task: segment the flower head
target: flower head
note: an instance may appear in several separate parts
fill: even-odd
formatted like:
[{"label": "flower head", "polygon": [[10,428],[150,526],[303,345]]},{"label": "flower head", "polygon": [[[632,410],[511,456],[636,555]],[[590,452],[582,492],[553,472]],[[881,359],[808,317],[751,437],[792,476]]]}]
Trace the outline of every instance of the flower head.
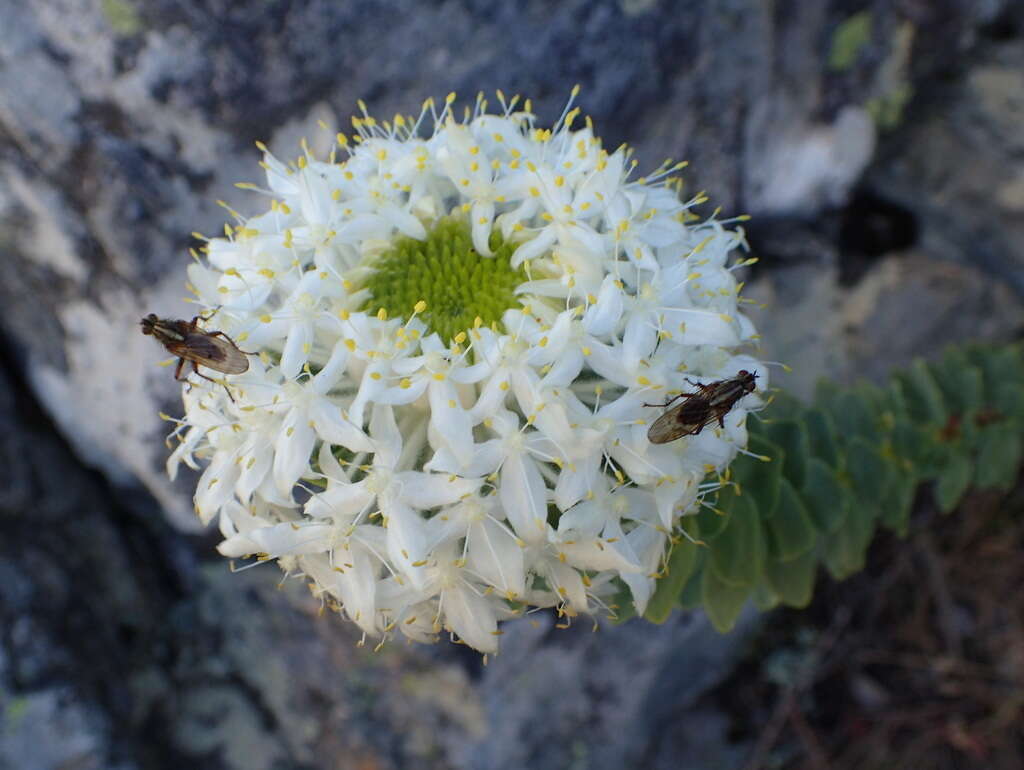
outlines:
[{"label": "flower head", "polygon": [[451,96],[439,110],[429,99],[419,115],[380,123],[364,111],[330,159],[315,159],[306,146],[296,161],[284,164],[263,148],[270,210],[238,221],[205,247],[206,260],[189,268],[199,304],[218,309],[217,326],[261,358],[246,374],[228,380],[230,389],[194,387],[187,395],[181,442],[168,467],[208,457],[195,499],[204,522],[220,517],[223,554],[278,559],[286,570],[306,575],[329,605],[340,608],[369,635],[430,640],[445,630],[484,653],[497,650],[498,622],[532,607],[554,607],[569,615],[600,610],[623,585],[642,613],[681,516],[695,512],[709,487],[704,476],[722,472],[745,442],[744,415],[760,402],[756,392],[736,401],[723,420],[672,443],[652,445],[646,434],[662,403],[700,383],[729,377],[761,366],[738,349],[756,335],[741,311],[730,256],[743,245],[742,232],[693,213],[702,196],[682,201],[671,163],[650,177],[634,179],[629,150],[605,151],[589,123],[574,129],[579,109],[568,109],[551,129],[538,127],[529,107],[499,95],[500,110],[491,114],[482,98],[457,121]]}]

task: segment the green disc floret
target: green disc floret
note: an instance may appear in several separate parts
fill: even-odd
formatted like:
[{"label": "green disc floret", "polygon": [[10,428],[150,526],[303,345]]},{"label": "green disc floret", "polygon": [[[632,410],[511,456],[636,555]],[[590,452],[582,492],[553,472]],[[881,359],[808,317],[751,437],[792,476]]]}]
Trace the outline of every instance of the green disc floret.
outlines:
[{"label": "green disc floret", "polygon": [[514,289],[528,279],[521,267],[513,269],[509,261],[517,245],[506,241],[496,229],[492,230],[489,243],[494,256],[485,258],[473,247],[470,228],[464,220],[448,217],[438,221],[423,241],[404,236],[374,264],[376,271],[365,283],[372,295],[362,310],[374,313],[383,308],[389,317],[409,318],[418,302],[425,301],[427,309],[418,316],[446,342],[473,326],[477,317],[486,325],[499,320],[504,311],[518,306]]}]

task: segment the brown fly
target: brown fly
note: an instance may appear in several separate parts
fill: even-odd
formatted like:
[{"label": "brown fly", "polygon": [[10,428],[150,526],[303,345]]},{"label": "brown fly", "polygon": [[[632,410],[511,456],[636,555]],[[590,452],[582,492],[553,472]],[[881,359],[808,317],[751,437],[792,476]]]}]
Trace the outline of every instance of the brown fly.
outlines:
[{"label": "brown fly", "polygon": [[649,406],[669,407],[677,399],[685,399],[661,415],[649,428],[648,439],[651,443],[658,444],[668,443],[684,436],[699,434],[705,426],[717,420],[720,427],[724,428],[724,417],[742,397],[754,391],[756,374],[741,369],[734,378],[702,384],[686,380],[699,389],[694,393],[681,393],[662,404],[643,404]]},{"label": "brown fly", "polygon": [[181,374],[186,362],[191,364],[193,372],[203,379],[216,383],[217,381],[199,371],[200,365],[225,374],[242,374],[248,370],[249,364],[246,352],[239,349],[232,339],[222,331],[210,331],[199,328],[199,320],[207,321],[210,316],[196,316],[191,321],[163,319],[152,313],[141,319],[142,334],[153,336],[162,343],[168,352],[179,358],[174,377],[180,381],[188,379],[188,371],[183,378]]}]

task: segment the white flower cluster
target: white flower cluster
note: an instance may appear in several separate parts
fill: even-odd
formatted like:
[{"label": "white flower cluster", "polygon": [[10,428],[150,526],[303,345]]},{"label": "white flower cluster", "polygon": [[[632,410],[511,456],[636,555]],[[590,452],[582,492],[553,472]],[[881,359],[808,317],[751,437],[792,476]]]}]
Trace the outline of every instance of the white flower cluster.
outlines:
[{"label": "white flower cluster", "polygon": [[305,146],[296,163],[284,164],[263,148],[270,210],[226,227],[226,237],[210,239],[189,275],[200,305],[218,311],[207,326],[226,332],[250,357],[250,370],[216,387],[197,379],[184,393],[186,409],[168,471],[208,458],[194,499],[202,522],[219,519],[224,556],[275,559],[290,573],[304,575],[329,606],[343,610],[368,636],[433,641],[444,630],[481,652],[497,650],[498,620],[550,606],[569,616],[605,609],[624,584],[642,614],[682,515],[695,512],[703,497],[746,441],[745,413],[761,401],[753,393],[700,433],[663,445],[648,442],[649,425],[672,395],[745,369],[766,376],[755,358],[735,352],[756,334],[737,307],[739,287],[727,261],[744,236],[691,212],[703,197],[680,201],[676,166],[665,165],[652,178],[631,180],[630,151],[603,149],[590,124],[573,130],[578,108],[568,109],[551,129],[537,128],[529,106],[499,95],[500,112],[491,114],[482,98],[457,121],[450,96],[440,109],[427,101],[419,117],[378,122],[363,110],[352,139],[338,135],[338,156],[318,161]]}]

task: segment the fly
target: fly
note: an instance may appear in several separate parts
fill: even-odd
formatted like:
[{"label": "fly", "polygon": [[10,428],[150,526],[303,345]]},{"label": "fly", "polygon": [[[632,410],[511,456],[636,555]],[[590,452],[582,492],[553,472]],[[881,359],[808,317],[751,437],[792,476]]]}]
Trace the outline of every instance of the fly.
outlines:
[{"label": "fly", "polygon": [[708,425],[717,420],[720,427],[724,428],[724,417],[742,397],[754,391],[756,374],[741,369],[735,377],[706,384],[686,380],[699,389],[694,393],[681,393],[663,404],[643,404],[647,406],[658,406],[667,407],[679,398],[685,400],[665,412],[649,427],[648,440],[655,444],[664,444],[688,435],[697,435]]},{"label": "fly", "polygon": [[179,358],[174,377],[179,381],[188,380],[188,371],[183,378],[181,374],[186,362],[191,364],[193,373],[213,383],[217,381],[199,371],[200,365],[224,374],[243,374],[249,367],[248,354],[238,348],[228,335],[221,331],[207,331],[198,326],[200,320],[207,321],[210,316],[196,316],[191,321],[163,319],[152,313],[141,319],[142,334],[154,336],[173,355]]}]

